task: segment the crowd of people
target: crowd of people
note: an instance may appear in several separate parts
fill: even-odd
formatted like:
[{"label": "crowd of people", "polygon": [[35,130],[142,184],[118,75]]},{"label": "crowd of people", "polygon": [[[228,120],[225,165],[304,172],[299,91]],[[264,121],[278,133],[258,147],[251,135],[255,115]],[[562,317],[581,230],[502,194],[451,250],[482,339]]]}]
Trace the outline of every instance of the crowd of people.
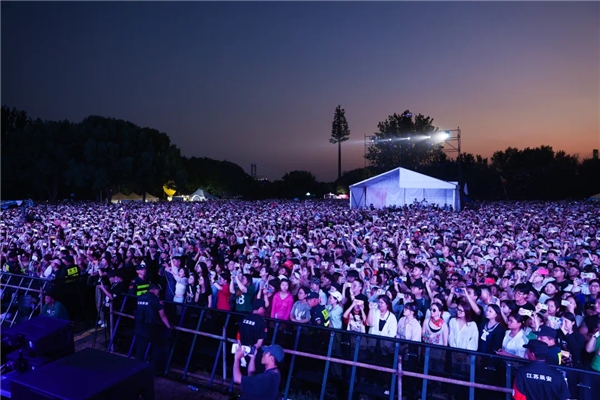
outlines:
[{"label": "crowd of people", "polygon": [[[548,202],[473,203],[459,213],[415,199],[415,203],[401,208],[352,210],[345,201],[213,201],[198,203],[113,204],[108,206],[90,203],[38,204],[27,210],[34,218],[24,219],[20,209],[3,210],[0,232],[3,271],[52,279],[78,276],[94,288],[96,304],[111,301],[124,290],[140,296],[152,284],[161,284],[166,300],[250,314],[258,299],[266,316],[280,320],[327,326],[336,329],[367,333],[376,337],[391,337],[523,359],[528,341],[537,339],[548,344],[548,363],[600,372],[600,283],[599,279],[600,253],[600,207],[596,204],[570,201]],[[380,351],[390,351],[382,343]]]}]

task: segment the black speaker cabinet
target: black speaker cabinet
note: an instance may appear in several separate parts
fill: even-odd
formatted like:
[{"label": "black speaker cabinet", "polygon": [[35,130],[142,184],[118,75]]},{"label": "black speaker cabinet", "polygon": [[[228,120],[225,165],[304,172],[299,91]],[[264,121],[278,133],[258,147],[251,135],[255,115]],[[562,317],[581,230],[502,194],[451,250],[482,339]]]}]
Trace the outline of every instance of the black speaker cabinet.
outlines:
[{"label": "black speaker cabinet", "polygon": [[11,385],[12,399],[17,400],[148,400],[154,400],[154,375],[151,365],[102,351],[91,349],[86,349],[42,366],[33,371],[25,373],[12,379]]}]

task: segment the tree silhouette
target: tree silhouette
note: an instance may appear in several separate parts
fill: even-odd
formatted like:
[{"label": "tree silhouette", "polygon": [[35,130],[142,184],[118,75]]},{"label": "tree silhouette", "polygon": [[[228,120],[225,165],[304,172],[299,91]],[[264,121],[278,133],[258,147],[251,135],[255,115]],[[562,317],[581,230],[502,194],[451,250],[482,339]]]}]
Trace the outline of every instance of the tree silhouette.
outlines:
[{"label": "tree silhouette", "polygon": [[339,105],[335,108],[334,118],[332,124],[332,129],[331,138],[329,139],[330,143],[338,145],[338,179],[342,176],[341,162],[341,143],[349,139],[350,131],[349,126],[347,120],[345,116],[345,110]]},{"label": "tree silhouette", "polygon": [[447,157],[442,150],[442,145],[426,138],[426,136],[433,135],[439,130],[432,125],[433,119],[420,114],[416,115],[407,110],[400,115],[395,113],[378,124],[379,131],[374,134],[376,140],[369,148],[365,157],[369,160],[375,169],[381,172],[401,166],[418,171],[421,166],[447,161]]}]

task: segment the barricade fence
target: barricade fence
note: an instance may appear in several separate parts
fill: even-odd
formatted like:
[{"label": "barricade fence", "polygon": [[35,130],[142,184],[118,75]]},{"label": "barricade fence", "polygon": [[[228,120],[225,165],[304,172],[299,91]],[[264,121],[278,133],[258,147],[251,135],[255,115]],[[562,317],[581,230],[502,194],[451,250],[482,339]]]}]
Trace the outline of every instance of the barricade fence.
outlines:
[{"label": "barricade fence", "polygon": [[88,277],[84,275],[71,278],[52,280],[45,278],[2,272],[0,276],[0,323],[3,328],[14,326],[22,321],[39,315],[43,307],[45,294],[51,293],[55,299],[65,306],[70,319],[74,322],[74,329],[78,331],[90,328],[98,320],[98,309],[102,304],[98,304],[96,292],[99,288],[94,284],[90,284]]},{"label": "barricade fence", "polygon": [[[318,392],[320,398],[343,398],[352,399],[360,393],[378,398],[401,399],[403,395],[410,399],[421,398],[476,399],[511,399],[513,379],[517,371],[527,360],[500,356],[440,346],[267,318],[263,318],[267,322],[268,332],[263,345],[280,344],[287,357],[281,365],[283,398],[287,399],[292,390]],[[184,380],[202,373],[208,375],[208,385],[212,386],[216,382],[227,385],[232,392],[233,385],[231,344],[238,342],[238,324],[245,314],[164,301],[165,310],[174,329],[174,334],[170,339],[163,362],[165,374],[178,375]],[[134,314],[137,296],[124,295],[123,300],[115,303],[111,310],[114,321],[107,350],[132,357],[135,349]],[[595,387],[600,381],[600,373],[558,366],[567,380],[573,399],[594,399]],[[260,352],[256,357],[257,372],[260,372]]]}]

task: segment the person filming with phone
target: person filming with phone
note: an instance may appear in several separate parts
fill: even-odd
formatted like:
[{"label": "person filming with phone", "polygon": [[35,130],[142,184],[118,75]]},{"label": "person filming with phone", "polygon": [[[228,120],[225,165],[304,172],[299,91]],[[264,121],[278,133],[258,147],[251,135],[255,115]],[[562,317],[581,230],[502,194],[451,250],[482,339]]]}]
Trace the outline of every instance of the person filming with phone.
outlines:
[{"label": "person filming with phone", "polygon": [[[251,354],[245,354],[244,347],[239,342],[235,354],[233,370],[234,382],[241,385],[242,394],[239,400],[274,400],[279,399],[279,388],[281,377],[277,364],[282,362],[285,354],[281,346],[277,345],[266,346],[262,347],[261,363],[265,369],[263,373],[255,375],[256,369],[256,351]],[[248,366],[248,376],[243,376],[241,372],[241,359],[247,355],[250,359]]]}]

